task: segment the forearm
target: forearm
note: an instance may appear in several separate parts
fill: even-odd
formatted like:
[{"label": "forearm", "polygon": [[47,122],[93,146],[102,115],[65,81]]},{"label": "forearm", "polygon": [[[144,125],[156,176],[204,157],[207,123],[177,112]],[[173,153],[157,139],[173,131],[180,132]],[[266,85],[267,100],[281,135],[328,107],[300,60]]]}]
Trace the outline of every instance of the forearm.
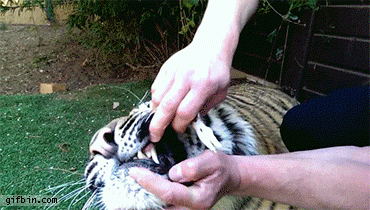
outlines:
[{"label": "forearm", "polygon": [[196,43],[195,46],[219,53],[219,56],[231,63],[235,51],[238,43],[240,33],[246,23],[255,11],[258,5],[259,0],[209,0],[205,14],[201,23],[195,35],[192,43]]},{"label": "forearm", "polygon": [[239,165],[241,180],[239,192],[236,194],[265,198],[273,201],[295,205],[307,208],[322,209],[368,209],[370,204],[370,151],[369,147],[365,148],[343,147],[312,151],[300,152],[277,155],[245,157],[234,157]]}]

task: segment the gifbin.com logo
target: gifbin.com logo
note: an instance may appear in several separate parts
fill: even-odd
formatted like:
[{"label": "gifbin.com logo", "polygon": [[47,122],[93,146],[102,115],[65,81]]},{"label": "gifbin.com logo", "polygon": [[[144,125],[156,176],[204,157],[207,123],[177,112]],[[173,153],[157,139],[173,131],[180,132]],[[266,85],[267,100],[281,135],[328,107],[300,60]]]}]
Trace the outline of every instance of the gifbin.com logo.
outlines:
[{"label": "gifbin.com logo", "polygon": [[56,205],[58,202],[58,198],[53,196],[41,195],[0,195],[0,206],[39,206],[52,205]]}]

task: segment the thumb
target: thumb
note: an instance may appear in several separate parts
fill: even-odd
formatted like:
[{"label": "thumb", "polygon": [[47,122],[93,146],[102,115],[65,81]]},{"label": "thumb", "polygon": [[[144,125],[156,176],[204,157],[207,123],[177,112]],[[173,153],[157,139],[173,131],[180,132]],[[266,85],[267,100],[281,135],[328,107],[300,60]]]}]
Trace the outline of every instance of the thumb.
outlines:
[{"label": "thumb", "polygon": [[218,165],[214,163],[213,159],[215,159],[216,154],[210,150],[206,150],[204,153],[194,158],[189,159],[179,163],[172,167],[169,172],[169,177],[172,181],[179,182],[190,182],[199,180],[214,173],[218,168]]}]

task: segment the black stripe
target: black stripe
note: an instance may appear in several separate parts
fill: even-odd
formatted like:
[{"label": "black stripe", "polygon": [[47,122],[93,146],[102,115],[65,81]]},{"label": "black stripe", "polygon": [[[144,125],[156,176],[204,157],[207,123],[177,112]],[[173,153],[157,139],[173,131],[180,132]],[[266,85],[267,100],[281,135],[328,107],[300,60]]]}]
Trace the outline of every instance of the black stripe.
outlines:
[{"label": "black stripe", "polygon": [[126,126],[127,128],[127,124],[129,126],[135,121],[134,116],[136,115],[133,115],[128,118],[130,119],[127,119],[125,123],[120,126],[119,129],[121,129]]},{"label": "black stripe", "polygon": [[92,163],[86,171],[85,177],[87,178],[93,169],[97,166],[98,162],[93,162],[95,163]]},{"label": "black stripe", "polygon": [[149,126],[152,119],[154,115],[154,113],[148,113],[148,114],[143,116],[141,122],[140,120],[141,125],[139,127],[137,135],[139,142],[143,142],[142,141],[145,137],[149,136]]},{"label": "black stripe", "polygon": [[91,191],[95,191],[97,188],[94,184],[95,181],[98,175],[99,174],[94,174],[94,176],[90,179],[89,186],[90,184],[89,188]]},{"label": "black stripe", "polygon": [[210,127],[211,123],[211,120],[208,114],[204,116],[203,119],[204,122],[207,127]]},{"label": "black stripe", "polygon": [[224,108],[219,108],[218,107],[217,112],[219,116],[219,117],[228,130],[232,132],[232,133],[237,132],[239,131],[237,130],[235,130],[235,123],[231,123],[225,119],[229,117],[229,113],[226,112]]},{"label": "black stripe", "polygon": [[[257,103],[252,106],[254,107],[249,109],[250,111],[249,115],[251,116],[256,115],[256,111],[260,111],[263,114],[275,124],[280,127],[280,123],[275,120],[267,109],[271,109],[270,111],[274,112],[278,112],[278,114],[282,116],[285,114],[278,111],[280,110],[276,110],[272,105],[264,103],[263,105],[262,101],[259,101],[257,105]],[[242,103],[240,104],[244,104],[245,101],[239,98],[232,97],[235,101],[233,102],[238,103],[239,100]],[[240,107],[240,109],[244,109],[249,106],[243,106],[245,107]],[[259,116],[255,116],[256,119]],[[258,106],[259,105],[261,106]]]},{"label": "black stripe", "polygon": [[247,151],[245,151],[241,148],[246,147],[248,151],[249,149],[249,148],[253,148],[254,150],[254,146],[251,145],[248,147],[248,142],[244,142],[245,139],[240,139],[247,133],[243,131],[245,128],[243,127],[238,123],[229,122],[230,113],[223,108],[219,108],[217,111],[220,119],[221,119],[223,123],[232,136],[232,140],[234,144],[233,148],[232,149],[232,154],[237,155],[247,155],[247,152],[251,155],[255,153]]},{"label": "black stripe", "polygon": [[133,115],[118,129],[122,129],[123,127],[122,134],[123,136],[131,126],[136,120],[139,115],[140,117],[140,113],[137,113]]}]

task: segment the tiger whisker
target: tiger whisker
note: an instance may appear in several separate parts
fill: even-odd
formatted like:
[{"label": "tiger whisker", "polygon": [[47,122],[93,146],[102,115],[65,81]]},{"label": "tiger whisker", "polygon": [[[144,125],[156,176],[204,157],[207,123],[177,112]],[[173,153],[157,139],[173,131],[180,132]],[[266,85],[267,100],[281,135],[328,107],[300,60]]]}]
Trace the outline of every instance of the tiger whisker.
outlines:
[{"label": "tiger whisker", "polygon": [[79,203],[77,202],[80,200],[82,200],[80,199],[87,195],[86,193],[84,196],[83,196],[79,199],[75,202],[75,201],[80,194],[88,188],[86,186],[81,188],[79,189],[81,190],[77,191],[70,204],[68,207],[69,210],[70,208],[73,204]]},{"label": "tiger whisker", "polygon": [[126,91],[136,98],[139,102],[140,101],[142,100],[134,93],[130,90],[126,88],[117,86],[112,86],[112,87],[125,90]]},{"label": "tiger whisker", "polygon": [[84,194],[84,195],[77,200],[76,201],[75,203],[78,203],[80,201],[89,194],[92,192],[88,191]]},{"label": "tiger whisker", "polygon": [[[109,156],[104,154],[104,147],[92,148],[92,151],[97,150],[97,152],[92,154],[85,170],[86,183],[83,187],[66,185],[53,188],[57,190],[62,189],[58,194],[74,190],[73,192],[63,196],[65,206],[69,205],[68,209],[76,204],[84,210],[93,209],[105,210],[110,209],[152,209],[161,210],[171,206],[154,195],[139,186],[130,178],[127,172],[132,166],[143,166],[159,173],[164,172],[179,161],[199,155],[207,149],[217,152],[218,149],[229,155],[255,155],[288,152],[282,143],[278,130],[284,113],[296,103],[295,99],[291,99],[286,95],[282,95],[274,88],[266,84],[261,85],[252,81],[244,84],[230,86],[226,100],[212,109],[202,117],[198,116],[186,130],[184,134],[178,134],[170,126],[159,145],[150,143],[149,126],[150,122],[157,108],[153,108],[153,103],[149,101],[142,103],[149,93],[147,92],[140,98],[132,92],[124,87],[110,86],[128,91],[126,95],[140,104],[133,104],[134,109],[129,115],[115,119],[96,133],[92,139],[90,146],[96,143],[97,136],[117,147],[111,150]],[[239,209],[253,205],[258,205],[258,209],[263,206],[268,206],[272,209],[280,209],[280,206],[275,206],[269,201],[262,203],[263,199],[255,199],[252,203],[250,198],[240,198],[241,205],[239,199],[234,201],[233,200],[222,209],[231,209],[237,205]],[[178,153],[178,161],[172,158],[172,153]],[[92,193],[83,192],[87,188],[91,189]],[[168,139],[174,139],[180,142],[166,141]],[[154,146],[158,147],[157,153]]]},{"label": "tiger whisker", "polygon": [[87,201],[83,207],[82,210],[87,210],[90,206],[93,201],[94,200],[95,200],[96,195],[97,197],[97,193],[95,190],[93,193]]},{"label": "tiger whisker", "polygon": [[69,193],[65,195],[60,198],[61,201],[66,201],[70,199],[78,192],[84,189],[86,189],[85,187],[82,187],[78,188]]},{"label": "tiger whisker", "polygon": [[84,180],[82,179],[80,180],[75,182],[74,180],[74,182],[70,182],[66,183],[56,186],[52,187],[48,187],[48,189],[46,190],[51,191],[61,188],[64,188],[68,186],[73,186],[79,184],[84,184]]},{"label": "tiger whisker", "polygon": [[93,204],[93,207],[97,207],[99,209],[105,209],[105,207],[103,206],[105,206],[103,202],[100,200],[100,201]]},{"label": "tiger whisker", "polygon": [[47,205],[47,209],[45,205],[44,210],[47,210],[57,205],[57,203],[54,203],[52,204],[48,206]]},{"label": "tiger whisker", "polygon": [[143,102],[149,94],[149,93],[148,89],[140,100],[139,103],[139,104],[143,103]]},{"label": "tiger whisker", "polygon": [[[60,193],[64,191],[68,191],[72,186],[79,185],[85,185],[85,183],[83,179],[82,179],[78,181],[65,183],[57,186],[51,187],[50,187],[47,189],[45,189],[53,194],[52,198],[53,198],[57,197]],[[43,207],[47,210],[51,208],[52,208],[58,204],[56,203],[53,204],[48,206]],[[65,200],[68,200],[68,198],[66,198],[66,194],[65,196],[63,196],[57,201],[61,202]],[[52,191],[57,191],[55,190],[59,190],[55,193]],[[81,187],[77,188],[80,189]]]}]

